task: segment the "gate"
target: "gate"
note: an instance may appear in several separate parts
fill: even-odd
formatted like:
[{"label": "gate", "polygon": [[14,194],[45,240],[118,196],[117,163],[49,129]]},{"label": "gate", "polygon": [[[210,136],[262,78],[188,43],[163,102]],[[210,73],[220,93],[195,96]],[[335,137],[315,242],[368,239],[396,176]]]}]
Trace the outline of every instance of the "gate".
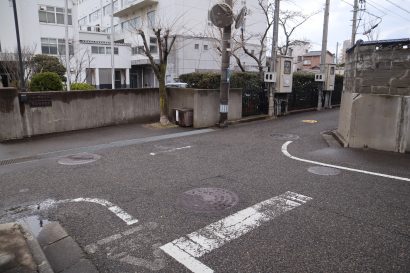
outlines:
[{"label": "gate", "polygon": [[242,115],[243,117],[255,115],[268,114],[268,91],[264,83],[257,84],[253,83],[246,83],[246,84],[243,90],[242,99]]}]

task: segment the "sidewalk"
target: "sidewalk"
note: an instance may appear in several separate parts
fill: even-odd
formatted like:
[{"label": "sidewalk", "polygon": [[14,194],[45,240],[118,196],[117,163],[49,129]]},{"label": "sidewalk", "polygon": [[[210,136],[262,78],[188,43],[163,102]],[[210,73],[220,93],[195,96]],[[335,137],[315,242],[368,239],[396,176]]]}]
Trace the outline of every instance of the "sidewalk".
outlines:
[{"label": "sidewalk", "polygon": [[29,157],[44,153],[90,146],[110,143],[116,141],[135,139],[182,132],[186,132],[195,129],[178,127],[172,128],[154,128],[147,125],[139,124],[127,124],[125,125],[121,125],[98,128],[40,136],[26,139],[0,143],[0,160]]}]

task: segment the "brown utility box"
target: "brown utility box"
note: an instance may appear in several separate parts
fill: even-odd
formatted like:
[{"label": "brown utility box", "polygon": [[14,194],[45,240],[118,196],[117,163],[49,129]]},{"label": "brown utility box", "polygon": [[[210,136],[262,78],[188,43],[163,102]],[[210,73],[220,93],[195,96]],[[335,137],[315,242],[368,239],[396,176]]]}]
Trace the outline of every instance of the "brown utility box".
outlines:
[{"label": "brown utility box", "polygon": [[182,127],[192,127],[193,125],[193,109],[189,108],[174,108],[173,110],[172,108],[173,117],[173,121],[178,125]]}]

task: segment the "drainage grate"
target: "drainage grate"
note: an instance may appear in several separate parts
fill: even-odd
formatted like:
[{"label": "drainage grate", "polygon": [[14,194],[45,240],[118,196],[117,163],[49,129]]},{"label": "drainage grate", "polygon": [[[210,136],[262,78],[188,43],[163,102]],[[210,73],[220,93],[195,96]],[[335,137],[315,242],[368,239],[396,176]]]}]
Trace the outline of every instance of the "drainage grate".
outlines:
[{"label": "drainage grate", "polygon": [[294,134],[285,134],[279,133],[278,133],[271,134],[272,137],[277,140],[298,140],[299,138],[299,136]]},{"label": "drainage grate", "polygon": [[318,175],[327,176],[331,176],[340,174],[342,172],[338,169],[327,167],[319,166],[309,167],[308,170],[309,172]]},{"label": "drainage grate", "polygon": [[178,205],[185,209],[195,212],[200,213],[212,213],[224,211],[231,208],[237,204],[240,198],[234,193],[228,190],[219,188],[197,188],[184,192],[182,195],[177,201]]},{"label": "drainage grate", "polygon": [[100,159],[101,157],[100,155],[88,153],[78,153],[80,154],[76,154],[63,157],[58,160],[58,163],[62,165],[78,165],[91,163],[96,161]]},{"label": "drainage grate", "polygon": [[40,157],[36,156],[32,156],[28,157],[24,157],[12,159],[0,160],[0,166],[10,165],[13,164],[25,162],[36,160],[40,159]]}]

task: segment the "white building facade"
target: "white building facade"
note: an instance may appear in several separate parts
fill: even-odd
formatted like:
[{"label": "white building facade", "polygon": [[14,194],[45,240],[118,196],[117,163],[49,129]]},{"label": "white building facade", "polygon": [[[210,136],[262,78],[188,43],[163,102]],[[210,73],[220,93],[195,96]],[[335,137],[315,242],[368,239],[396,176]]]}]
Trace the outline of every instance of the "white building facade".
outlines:
[{"label": "white building facade", "polygon": [[[209,19],[209,9],[218,1],[188,0],[114,0],[113,29],[111,29],[111,0],[69,0],[68,12],[69,16],[70,69],[71,82],[88,82],[98,88],[111,88],[111,32],[114,36],[114,78],[116,87],[150,87],[159,86],[148,59],[144,54],[142,41],[136,30],[140,29],[145,32],[149,46],[155,60],[158,60],[158,45],[152,27],[171,28],[171,35],[176,35],[177,39],[168,59],[167,82],[174,82],[182,73],[219,71],[221,66],[219,30],[212,25]],[[47,54],[59,57],[64,64],[65,47],[64,0],[16,0],[22,48],[31,48],[35,54]],[[249,10],[243,28],[252,38],[247,41],[247,48],[257,53],[261,49],[257,35],[265,30],[266,22],[256,0],[243,0],[234,7],[235,13],[244,6]],[[17,47],[12,4],[11,0],[1,0],[0,5],[0,24],[4,26],[0,32],[0,52],[16,52]],[[236,53],[247,71],[257,71],[257,64],[239,48]],[[231,57],[231,70],[239,70],[235,60]],[[238,37],[240,30],[233,30],[234,34]]]}]

